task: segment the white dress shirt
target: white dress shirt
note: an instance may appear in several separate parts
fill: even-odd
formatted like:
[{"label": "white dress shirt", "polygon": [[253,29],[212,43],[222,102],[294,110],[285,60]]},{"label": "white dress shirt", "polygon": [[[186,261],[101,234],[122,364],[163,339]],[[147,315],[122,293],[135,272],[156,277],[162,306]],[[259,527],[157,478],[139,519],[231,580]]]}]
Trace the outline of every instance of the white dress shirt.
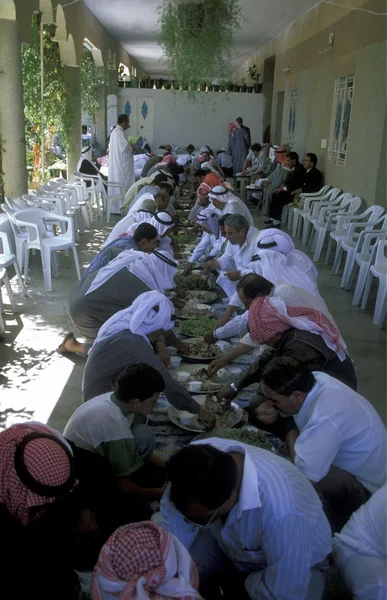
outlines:
[{"label": "white dress shirt", "polygon": [[341,382],[325,373],[313,372],[316,383],[306,398],[300,411],[294,418],[300,433],[295,444],[296,459],[295,463],[308,479],[318,482],[326,475],[332,465],[342,468],[358,479],[363,486],[373,493],[385,483],[387,474],[386,461],[386,429],[374,407],[363,397]]},{"label": "white dress shirt", "polygon": [[386,559],[387,511],[387,486],[386,484],[372,495],[368,502],[362,506],[355,512],[339,534],[335,534],[333,541],[333,550],[336,566],[349,589],[358,600],[385,600],[387,588],[386,581],[387,564]]},{"label": "white dress shirt", "polygon": [[233,245],[229,242],[223,255],[218,260],[221,270],[224,271],[238,270],[242,271],[248,266],[251,261],[252,256],[256,253],[257,238],[260,232],[256,227],[250,226],[248,230],[245,242],[241,245],[237,244]]},{"label": "white dress shirt", "polygon": [[[210,525],[210,529],[224,553],[228,556],[239,571],[248,574],[245,584],[247,592],[252,600],[304,600],[307,595],[312,568],[323,561],[331,550],[331,531],[320,501],[313,487],[296,467],[288,461],[268,451],[225,439],[211,438],[193,443],[198,444],[209,444],[225,452],[239,452],[244,454],[244,469],[239,499],[228,515],[225,524],[220,519]],[[186,523],[169,500],[167,491],[162,501],[163,525],[180,539],[190,543],[194,542],[192,525]]]},{"label": "white dress shirt", "polygon": [[199,242],[193,251],[191,256],[189,259],[189,263],[194,263],[198,261],[202,255],[216,257],[220,252],[223,244],[226,238],[220,237],[218,238],[214,235],[207,232],[203,232],[202,236]]}]

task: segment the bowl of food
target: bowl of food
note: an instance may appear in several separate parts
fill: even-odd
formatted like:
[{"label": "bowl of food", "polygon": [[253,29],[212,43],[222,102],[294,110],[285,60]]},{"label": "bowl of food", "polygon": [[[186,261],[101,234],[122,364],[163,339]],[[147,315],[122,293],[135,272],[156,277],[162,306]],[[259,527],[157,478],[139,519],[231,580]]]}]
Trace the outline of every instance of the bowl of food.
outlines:
[{"label": "bowl of food", "polygon": [[216,310],[206,304],[205,304],[194,301],[188,301],[182,309],[176,309],[176,316],[181,319],[188,319],[194,317],[207,316],[214,315]]},{"label": "bowl of food", "polygon": [[201,364],[193,363],[189,364],[185,363],[184,366],[175,371],[174,375],[175,379],[180,369],[190,373],[190,377],[188,381],[181,384],[189,391],[189,385],[191,381],[198,381],[202,383],[201,389],[194,393],[205,395],[209,393],[216,393],[222,388],[223,384],[217,379],[216,375],[212,376],[208,374],[208,364]]},{"label": "bowl of food", "polygon": [[183,334],[186,336],[195,338],[204,336],[204,334],[208,332],[213,330],[216,326],[216,318],[211,317],[207,316],[202,316],[197,318],[185,320],[182,322],[179,328],[179,333]]},{"label": "bowl of food", "polygon": [[217,294],[214,292],[203,290],[195,290],[191,291],[187,291],[186,298],[190,301],[192,300],[198,302],[207,304],[210,303],[214,302],[217,298]]},{"label": "bowl of food", "polygon": [[222,350],[215,344],[206,344],[203,340],[199,339],[186,340],[186,342],[189,346],[189,353],[184,352],[181,356],[189,361],[194,362],[210,362],[218,358],[222,355]]},{"label": "bowl of food", "polygon": [[[221,430],[225,428],[231,428],[238,424],[242,419],[243,415],[243,410],[234,403],[228,404],[222,404],[218,402],[215,396],[210,394],[206,396],[194,396],[193,398],[201,404],[204,404],[205,408],[214,414],[216,425],[215,424],[216,430]],[[180,411],[171,405],[169,405],[167,414],[172,423],[183,429],[197,433],[206,431],[206,425],[200,420],[200,416],[196,414],[192,416],[191,424],[184,424],[181,419],[181,413],[187,411]]]}]

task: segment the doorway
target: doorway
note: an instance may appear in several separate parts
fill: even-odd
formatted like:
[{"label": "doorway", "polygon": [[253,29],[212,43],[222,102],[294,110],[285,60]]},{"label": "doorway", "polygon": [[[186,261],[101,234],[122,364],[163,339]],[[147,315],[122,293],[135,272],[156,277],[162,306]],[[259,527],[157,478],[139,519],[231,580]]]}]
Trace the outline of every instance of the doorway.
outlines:
[{"label": "doorway", "polygon": [[276,144],[280,145],[282,136],[283,118],[284,107],[285,95],[285,91],[278,91],[277,94],[276,118],[275,123],[275,134],[273,142]]}]

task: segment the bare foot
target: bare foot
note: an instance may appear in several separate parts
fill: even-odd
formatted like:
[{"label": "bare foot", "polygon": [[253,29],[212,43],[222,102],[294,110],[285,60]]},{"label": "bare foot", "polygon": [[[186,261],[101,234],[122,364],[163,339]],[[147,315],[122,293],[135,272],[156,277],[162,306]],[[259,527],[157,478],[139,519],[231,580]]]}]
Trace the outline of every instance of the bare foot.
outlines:
[{"label": "bare foot", "polygon": [[69,333],[65,336],[63,341],[58,348],[58,352],[63,354],[68,353],[75,353],[83,355],[87,355],[85,348],[85,344],[78,342],[73,333]]}]

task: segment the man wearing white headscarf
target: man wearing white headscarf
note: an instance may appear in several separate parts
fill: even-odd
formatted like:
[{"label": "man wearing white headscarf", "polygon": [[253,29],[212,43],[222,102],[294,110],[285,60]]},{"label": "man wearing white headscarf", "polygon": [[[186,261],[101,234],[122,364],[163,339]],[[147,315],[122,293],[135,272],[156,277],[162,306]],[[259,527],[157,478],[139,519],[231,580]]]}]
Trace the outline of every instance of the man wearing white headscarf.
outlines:
[{"label": "man wearing white headscarf", "polygon": [[234,214],[227,217],[225,224],[226,235],[228,242],[225,252],[218,258],[208,261],[204,267],[205,273],[214,270],[222,271],[217,281],[229,298],[229,305],[224,315],[218,322],[219,326],[224,325],[231,317],[234,312],[236,306],[242,306],[236,293],[236,283],[241,276],[241,272],[250,263],[256,247],[256,240],[259,234],[259,230],[249,223],[244,216],[238,214]]},{"label": "man wearing white headscarf", "polygon": [[[126,114],[122,114],[118,117],[117,126],[111,133],[109,147],[109,166],[108,177],[109,181],[120,183],[124,188],[125,192],[135,183],[135,177],[133,151],[125,132],[129,126],[129,118]],[[116,214],[120,214],[120,202],[113,200],[111,213]],[[116,195],[120,193],[119,188],[113,187],[109,189],[109,195]]]},{"label": "man wearing white headscarf", "polygon": [[155,201],[150,199],[145,199],[141,209],[132,213],[118,222],[113,229],[104,243],[103,246],[104,247],[108,245],[116,239],[126,232],[130,231],[131,227],[135,224],[139,224],[151,218],[155,214],[157,209],[157,205]]},{"label": "man wearing white headscarf", "polygon": [[[171,244],[171,240],[169,236],[171,231],[175,225],[174,219],[166,212],[159,212],[153,216],[148,220],[146,222],[156,228],[158,232],[159,244],[159,250],[163,250],[169,254],[173,257],[173,249]],[[131,230],[133,235],[136,228],[134,225],[134,229]]]},{"label": "man wearing white headscarf", "polygon": [[88,356],[83,376],[82,391],[84,401],[113,390],[115,381],[124,368],[132,364],[144,363],[155,368],[163,377],[165,384],[164,392],[169,402],[179,410],[185,410],[194,414],[199,414],[201,419],[207,423],[213,425],[211,414],[192,398],[185,388],[174,379],[156,354],[154,349],[159,341],[164,342],[160,337],[161,332],[170,330],[173,326],[172,316],[174,312],[173,304],[161,293],[154,291],[143,294],[137,298],[130,307],[115,314],[102,326]]},{"label": "man wearing white headscarf", "polygon": [[204,230],[200,240],[189,259],[189,263],[184,270],[184,274],[188,275],[191,271],[195,263],[204,255],[207,257],[215,257],[219,255],[223,244],[226,240],[220,233],[219,224],[219,219],[221,215],[221,212],[213,207],[202,210],[197,216],[196,223]]},{"label": "man wearing white headscarf", "polygon": [[[162,293],[175,287],[174,279],[177,269],[177,265],[166,252],[159,251],[149,254],[132,250],[126,250],[101,269],[91,273],[73,286],[69,295],[69,311],[73,322],[84,337],[90,341],[94,341],[101,326],[115,313],[130,306],[136,298],[142,294],[152,290]],[[77,341],[73,334],[68,334],[61,346],[61,352],[87,354],[91,344],[83,344]],[[176,345],[174,336],[167,341],[171,345]]]},{"label": "man wearing white headscarf", "polygon": [[[80,158],[77,164],[77,171],[85,175],[89,175],[95,177],[100,176],[103,180],[107,179],[101,172],[94,162],[93,159],[93,151],[91,145],[83,146]],[[86,181],[86,187],[90,187],[92,182]]]},{"label": "man wearing white headscarf", "polygon": [[222,211],[222,214],[238,214],[242,215],[246,218],[250,225],[254,225],[252,216],[246,205],[237,197],[223,186],[215,186],[208,195],[213,205],[217,208]]},{"label": "man wearing white headscarf", "polygon": [[293,240],[287,233],[275,228],[261,230],[257,240],[257,251],[264,250],[272,250],[280,253],[286,257],[286,267],[294,266],[298,268],[313,281],[317,280],[318,271],[309,257],[304,253],[296,249]]}]

